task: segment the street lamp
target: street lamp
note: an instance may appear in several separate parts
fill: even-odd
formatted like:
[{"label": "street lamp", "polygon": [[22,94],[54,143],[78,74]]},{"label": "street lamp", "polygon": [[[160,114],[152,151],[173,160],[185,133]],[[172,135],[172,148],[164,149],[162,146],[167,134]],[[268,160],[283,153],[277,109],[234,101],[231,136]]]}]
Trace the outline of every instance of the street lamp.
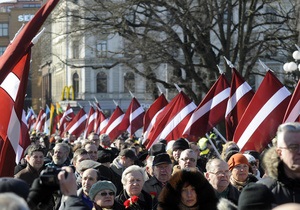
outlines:
[{"label": "street lamp", "polygon": [[298,50],[294,51],[292,55],[295,61],[285,63],[283,66],[283,69],[288,75],[292,81],[291,82],[296,84],[299,79],[300,75],[300,63],[299,65],[300,57],[300,49],[298,45],[295,45],[297,49]]}]

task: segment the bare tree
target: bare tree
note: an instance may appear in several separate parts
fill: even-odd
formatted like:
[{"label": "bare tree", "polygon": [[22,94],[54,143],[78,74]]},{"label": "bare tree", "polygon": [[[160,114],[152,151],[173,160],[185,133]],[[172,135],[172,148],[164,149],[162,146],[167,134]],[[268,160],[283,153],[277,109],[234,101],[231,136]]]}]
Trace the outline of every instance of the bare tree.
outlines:
[{"label": "bare tree", "polygon": [[[160,83],[166,88],[173,88],[174,81],[181,86],[195,102],[199,103],[218,75],[217,65],[224,63],[223,55],[233,62],[243,76],[247,79],[260,72],[254,67],[259,59],[284,63],[286,59],[286,52],[291,52],[290,48],[294,46],[298,38],[297,23],[296,4],[294,0],[281,1],[277,0],[166,0],[129,0],[125,1],[97,0],[88,0],[83,4],[73,1],[70,13],[62,12],[60,17],[55,17],[57,20],[67,14],[72,18],[74,24],[72,33],[100,33],[108,39],[113,35],[122,37],[124,41],[124,47],[118,51],[110,52],[110,65],[94,66],[94,68],[110,68],[116,65],[123,64],[145,78],[153,84]],[[162,64],[167,65],[172,77],[169,81],[163,80],[157,73]],[[226,74],[230,80],[230,68],[226,67]],[[152,84],[152,88],[157,87]]]}]

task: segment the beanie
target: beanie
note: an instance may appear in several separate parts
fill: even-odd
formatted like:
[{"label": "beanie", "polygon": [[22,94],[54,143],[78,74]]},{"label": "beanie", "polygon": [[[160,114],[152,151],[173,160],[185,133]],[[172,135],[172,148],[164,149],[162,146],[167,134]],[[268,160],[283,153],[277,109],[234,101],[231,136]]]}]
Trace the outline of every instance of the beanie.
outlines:
[{"label": "beanie", "polygon": [[104,180],[105,181],[99,181],[92,185],[92,186],[89,192],[89,196],[92,201],[93,201],[98,192],[99,192],[103,190],[110,190],[114,192],[116,195],[117,190],[115,185],[112,182]]},{"label": "beanie", "polygon": [[246,164],[250,167],[249,163],[247,159],[243,154],[239,153],[232,155],[228,161],[229,170],[231,171],[235,166],[242,164]]},{"label": "beanie", "polygon": [[238,200],[238,210],[254,210],[252,209],[259,210],[271,210],[272,208],[272,203],[275,203],[275,199],[273,194],[265,185],[257,183],[251,182],[243,188]]},{"label": "beanie", "polygon": [[24,181],[23,180],[10,177],[2,177],[4,178],[0,178],[0,193],[10,192],[14,193],[19,196],[25,199],[26,200],[29,194],[29,188],[28,184]]},{"label": "beanie", "polygon": [[185,139],[181,138],[177,140],[176,140],[173,145],[172,148],[172,150],[180,149],[182,150],[189,149],[189,145],[187,141]]}]

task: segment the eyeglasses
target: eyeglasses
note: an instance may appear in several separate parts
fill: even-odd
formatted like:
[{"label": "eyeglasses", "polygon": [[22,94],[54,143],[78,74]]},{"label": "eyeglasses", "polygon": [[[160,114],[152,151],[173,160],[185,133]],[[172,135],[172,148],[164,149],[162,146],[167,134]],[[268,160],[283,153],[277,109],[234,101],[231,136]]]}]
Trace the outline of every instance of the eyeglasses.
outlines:
[{"label": "eyeglasses", "polygon": [[186,162],[186,161],[190,160],[189,161],[193,162],[197,161],[193,158],[180,158],[181,160]]},{"label": "eyeglasses", "polygon": [[225,175],[223,176],[225,176],[229,174],[231,172],[228,170],[224,171],[220,171],[214,172],[207,172],[213,174],[217,176]]},{"label": "eyeglasses", "polygon": [[103,192],[99,194],[104,197],[108,195],[113,196],[116,194],[113,192]]},{"label": "eyeglasses", "polygon": [[298,153],[299,151],[299,144],[290,144],[289,146],[285,147],[278,147],[281,149],[286,149],[293,153]]}]

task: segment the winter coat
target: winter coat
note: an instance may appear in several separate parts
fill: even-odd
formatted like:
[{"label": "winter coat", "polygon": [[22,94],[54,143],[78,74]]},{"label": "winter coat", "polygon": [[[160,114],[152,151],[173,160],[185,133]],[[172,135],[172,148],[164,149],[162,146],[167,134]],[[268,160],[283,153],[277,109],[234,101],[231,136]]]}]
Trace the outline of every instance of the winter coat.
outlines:
[{"label": "winter coat", "polygon": [[[154,205],[151,195],[142,190],[140,195],[138,196],[139,198],[137,202],[139,205],[141,210],[149,210],[156,209],[156,207]],[[116,201],[122,204],[124,204],[125,201],[130,198],[130,197],[124,189],[116,198]],[[127,210],[131,210],[130,206]]]}]

